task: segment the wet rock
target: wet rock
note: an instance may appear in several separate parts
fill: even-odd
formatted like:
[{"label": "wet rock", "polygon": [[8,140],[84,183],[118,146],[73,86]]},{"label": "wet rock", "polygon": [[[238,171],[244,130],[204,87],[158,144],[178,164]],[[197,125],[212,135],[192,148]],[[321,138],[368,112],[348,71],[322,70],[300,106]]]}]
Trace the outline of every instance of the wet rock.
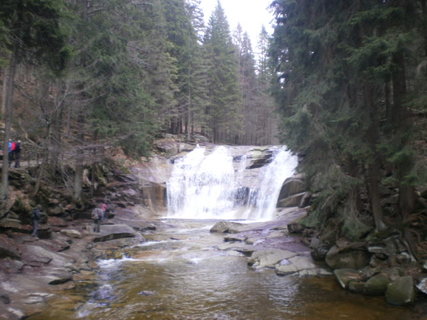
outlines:
[{"label": "wet rock", "polygon": [[334,274],[337,280],[343,289],[344,288],[348,288],[351,281],[361,281],[363,280],[363,276],[361,273],[354,269],[344,268],[346,269],[338,269],[334,270]]},{"label": "wet rock", "polygon": [[415,298],[415,290],[413,278],[409,276],[405,276],[397,279],[392,282],[388,287],[386,291],[386,299],[388,303],[399,306],[409,304],[413,302]]},{"label": "wet rock", "polygon": [[365,289],[365,282],[356,280],[352,280],[348,282],[348,290],[354,293],[363,293]]},{"label": "wet rock", "polygon": [[73,229],[63,229],[65,230],[61,230],[60,233],[66,236],[71,238],[80,239],[82,238],[82,234],[78,231]]},{"label": "wet rock", "polygon": [[334,245],[328,252],[325,259],[327,265],[333,269],[348,269],[346,268],[355,269],[360,269],[368,265],[369,261],[369,254],[363,250],[341,249]]},{"label": "wet rock", "polygon": [[279,201],[293,195],[304,192],[305,190],[305,185],[302,179],[297,178],[293,177],[289,177],[291,178],[286,179],[283,184],[279,194],[278,201]]},{"label": "wet rock", "polygon": [[270,163],[273,159],[273,151],[268,149],[254,149],[250,151],[248,158],[251,162],[251,164],[246,168],[249,169],[254,169],[262,167]]},{"label": "wet rock", "polygon": [[66,265],[69,261],[66,257],[59,253],[52,252],[42,247],[34,245],[25,245],[23,249],[22,259],[28,264],[32,266],[39,266],[47,264],[55,266],[62,266]]},{"label": "wet rock", "polygon": [[93,242],[101,242],[118,239],[127,238],[131,238],[136,237],[137,234],[136,234],[135,230],[127,225],[102,225],[100,234],[94,238]]},{"label": "wet rock", "polygon": [[47,297],[51,296],[50,294],[38,293],[33,293],[29,295],[23,300],[23,303],[28,304],[40,304],[45,302]]},{"label": "wet rock", "polygon": [[295,252],[277,249],[267,249],[265,250],[255,251],[252,255],[247,264],[255,268],[262,268],[266,267],[270,268],[274,268],[276,264],[285,259],[289,259],[297,255]]},{"label": "wet rock", "polygon": [[15,320],[20,320],[24,318],[25,314],[22,310],[16,308],[10,307],[8,307],[2,310],[0,308],[0,319]]},{"label": "wet rock", "polygon": [[31,226],[29,225],[25,225],[21,224],[21,221],[17,219],[6,218],[0,220],[0,229],[11,231],[19,233],[31,233]]},{"label": "wet rock", "polygon": [[3,293],[0,292],[0,302],[4,304],[9,304],[11,302],[10,298],[7,294]]},{"label": "wet rock", "polygon": [[364,293],[368,295],[384,295],[390,282],[390,281],[387,275],[381,273],[376,275],[375,275],[367,280],[364,285]]},{"label": "wet rock", "polygon": [[285,259],[283,260],[275,266],[275,270],[276,274],[282,276],[303,271],[307,270],[316,269],[317,267],[309,256],[296,256],[289,259]]},{"label": "wet rock", "polygon": [[310,241],[311,254],[312,258],[316,261],[324,261],[329,250],[329,246],[321,241],[318,237],[312,237]]},{"label": "wet rock", "polygon": [[218,222],[210,229],[210,232],[215,233],[215,232],[220,233],[239,233],[245,226],[242,224],[234,222],[222,221]]},{"label": "wet rock", "polygon": [[422,279],[416,286],[422,293],[427,294],[427,278]]},{"label": "wet rock", "polygon": [[302,192],[288,197],[283,199],[280,199],[277,204],[277,207],[299,207],[305,195],[305,192]]},{"label": "wet rock", "polygon": [[305,228],[305,226],[299,223],[292,223],[288,225],[288,229],[289,233],[294,234],[298,234],[303,232]]},{"label": "wet rock", "polygon": [[10,258],[2,258],[4,259],[0,259],[0,270],[4,271],[6,273],[18,273],[22,271],[24,266],[24,264],[22,261]]},{"label": "wet rock", "polygon": [[236,235],[234,236],[228,236],[224,237],[224,241],[227,242],[241,242],[245,241],[246,237],[243,235]]},{"label": "wet rock", "polygon": [[41,280],[50,285],[57,285],[65,283],[73,280],[73,275],[67,270],[63,268],[55,268],[53,269],[45,270],[46,274],[41,276],[40,277]]},{"label": "wet rock", "polygon": [[7,235],[0,235],[0,259],[3,259],[8,257],[14,259],[18,259],[18,261],[21,257],[19,250],[14,241],[6,236]]}]

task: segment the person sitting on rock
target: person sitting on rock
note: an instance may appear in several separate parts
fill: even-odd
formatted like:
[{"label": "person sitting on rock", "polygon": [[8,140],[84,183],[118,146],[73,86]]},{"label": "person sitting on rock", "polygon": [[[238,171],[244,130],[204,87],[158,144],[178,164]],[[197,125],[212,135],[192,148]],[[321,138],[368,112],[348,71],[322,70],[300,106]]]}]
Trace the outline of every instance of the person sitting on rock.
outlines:
[{"label": "person sitting on rock", "polygon": [[94,223],[94,226],[93,231],[99,233],[100,231],[100,226],[102,218],[104,213],[99,204],[98,206],[93,209],[91,215],[91,217]]}]

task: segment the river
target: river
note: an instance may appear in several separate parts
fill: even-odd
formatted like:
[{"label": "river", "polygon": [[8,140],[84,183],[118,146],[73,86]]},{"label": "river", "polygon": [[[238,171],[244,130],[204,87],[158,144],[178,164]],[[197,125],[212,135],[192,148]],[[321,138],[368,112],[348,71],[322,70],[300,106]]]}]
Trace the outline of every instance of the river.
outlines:
[{"label": "river", "polygon": [[92,281],[82,281],[75,289],[65,291],[50,301],[50,307],[30,320],[74,320],[78,319],[131,320],[194,320],[198,319],[237,320],[327,320],[333,319],[394,320],[414,319],[414,313],[407,308],[393,307],[386,304],[383,297],[369,297],[350,293],[340,288],[334,277],[300,277],[292,276],[280,277],[270,270],[256,271],[249,268],[246,257],[233,251],[220,250],[224,237],[209,232],[209,228],[213,225],[213,221],[166,220],[164,228],[146,236],[147,241],[127,250],[128,256],[124,258],[98,261],[99,267],[96,278]]}]

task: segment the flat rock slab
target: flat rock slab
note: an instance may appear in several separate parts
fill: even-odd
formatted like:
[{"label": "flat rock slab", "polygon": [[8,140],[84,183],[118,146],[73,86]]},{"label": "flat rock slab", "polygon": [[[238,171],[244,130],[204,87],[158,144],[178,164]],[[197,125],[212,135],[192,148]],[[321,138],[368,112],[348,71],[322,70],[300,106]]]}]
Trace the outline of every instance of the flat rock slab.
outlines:
[{"label": "flat rock slab", "polygon": [[118,239],[125,238],[132,238],[136,236],[137,234],[135,230],[127,225],[120,224],[122,225],[102,225],[101,227],[101,231],[98,235],[97,234],[93,240],[95,242],[100,242]]},{"label": "flat rock slab", "polygon": [[56,266],[63,266],[68,263],[70,263],[70,259],[59,253],[52,252],[42,247],[35,245],[27,245],[23,247],[22,260],[31,265],[35,266],[39,266],[45,264]]},{"label": "flat rock slab", "polygon": [[289,251],[277,249],[267,249],[265,250],[255,251],[252,255],[248,262],[253,268],[263,268],[265,267],[270,268],[274,268],[276,264],[285,259],[289,259],[297,255],[296,253]]},{"label": "flat rock slab", "polygon": [[275,266],[276,274],[281,275],[286,275],[300,272],[301,271],[306,270],[317,269],[317,267],[313,262],[312,258],[309,256],[296,256],[291,258],[282,260],[282,261]]}]

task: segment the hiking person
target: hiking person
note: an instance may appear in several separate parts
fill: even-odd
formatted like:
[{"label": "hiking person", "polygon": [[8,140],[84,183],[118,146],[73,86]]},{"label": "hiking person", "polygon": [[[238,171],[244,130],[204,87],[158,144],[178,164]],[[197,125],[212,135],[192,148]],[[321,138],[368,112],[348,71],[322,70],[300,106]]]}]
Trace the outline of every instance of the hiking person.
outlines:
[{"label": "hiking person", "polygon": [[42,206],[38,205],[31,211],[32,227],[33,227],[32,234],[30,234],[34,237],[37,237],[41,216],[41,207]]},{"label": "hiking person", "polygon": [[20,166],[21,148],[21,140],[18,140],[15,145],[14,156],[15,164],[15,168],[19,168]]},{"label": "hiking person", "polygon": [[94,223],[94,226],[93,231],[96,232],[100,232],[100,227],[101,221],[103,217],[103,211],[100,206],[99,204],[98,206],[93,209],[91,213],[91,217]]},{"label": "hiking person", "polygon": [[101,203],[100,206],[101,210],[102,208],[103,213],[102,220],[106,219],[107,218],[107,214],[108,206],[106,203]]}]

